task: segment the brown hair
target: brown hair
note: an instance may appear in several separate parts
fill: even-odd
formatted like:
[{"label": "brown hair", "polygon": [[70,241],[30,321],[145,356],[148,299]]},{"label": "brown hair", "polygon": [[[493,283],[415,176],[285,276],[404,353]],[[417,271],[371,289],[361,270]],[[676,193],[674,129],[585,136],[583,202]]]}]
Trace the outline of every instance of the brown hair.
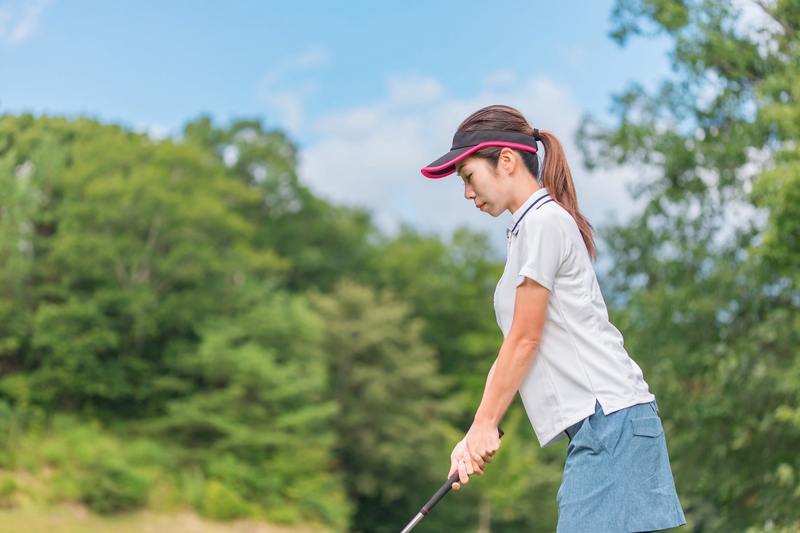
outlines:
[{"label": "brown hair", "polygon": [[[555,201],[571,214],[580,231],[590,257],[596,258],[596,250],[593,227],[579,211],[575,188],[562,145],[552,133],[539,129],[539,137],[545,149],[541,176],[539,172],[539,159],[537,154],[521,150],[513,150],[520,156],[528,170],[547,189]],[[534,130],[519,111],[508,106],[494,105],[476,111],[459,126],[457,131],[493,130],[514,131],[534,135]],[[497,166],[502,147],[485,147],[472,155],[488,160],[493,166]]]}]

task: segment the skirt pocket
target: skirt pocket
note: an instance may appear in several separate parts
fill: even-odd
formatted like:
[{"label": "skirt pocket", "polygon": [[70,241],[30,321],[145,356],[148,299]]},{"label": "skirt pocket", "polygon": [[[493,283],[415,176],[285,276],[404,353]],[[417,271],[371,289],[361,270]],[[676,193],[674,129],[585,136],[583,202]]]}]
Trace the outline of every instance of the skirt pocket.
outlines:
[{"label": "skirt pocket", "polygon": [[647,418],[632,419],[631,421],[633,428],[633,434],[637,436],[655,438],[663,434],[663,428],[661,420],[659,417],[649,417]]}]

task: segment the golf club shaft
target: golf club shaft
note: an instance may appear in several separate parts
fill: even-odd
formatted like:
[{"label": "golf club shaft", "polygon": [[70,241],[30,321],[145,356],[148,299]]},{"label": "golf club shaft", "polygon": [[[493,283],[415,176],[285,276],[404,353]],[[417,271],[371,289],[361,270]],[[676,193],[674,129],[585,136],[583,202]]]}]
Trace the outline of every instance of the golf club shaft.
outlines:
[{"label": "golf club shaft", "polygon": [[412,521],[403,529],[401,533],[409,533],[430,511],[451,489],[453,484],[454,483],[459,481],[459,473],[457,472],[450,477],[434,495],[422,508]]},{"label": "golf club shaft", "polygon": [[[451,489],[453,484],[454,483],[459,481],[459,473],[456,471],[442,486],[424,506],[411,522],[403,529],[401,533],[407,533],[411,531],[433,508]],[[501,429],[498,428],[499,436],[502,437],[504,433]]]},{"label": "golf club shaft", "polygon": [[406,533],[410,532],[424,517],[426,515],[421,512],[415,516],[415,517],[402,531],[401,533]]}]

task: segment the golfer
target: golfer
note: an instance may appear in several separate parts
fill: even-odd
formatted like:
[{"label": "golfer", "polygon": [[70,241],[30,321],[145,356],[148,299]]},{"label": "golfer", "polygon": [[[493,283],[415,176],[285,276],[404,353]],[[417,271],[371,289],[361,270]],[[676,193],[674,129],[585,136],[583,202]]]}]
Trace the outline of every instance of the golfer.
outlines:
[{"label": "golfer", "polygon": [[[505,338],[487,378],[484,393],[470,430],[452,451],[450,475],[458,471],[460,483],[467,483],[470,475],[480,474],[499,448],[498,426],[518,390],[540,444],[545,447],[565,438],[569,439],[563,480],[558,493],[558,533],[629,533],[655,531],[686,524],[676,492],[657,406],[639,366],[626,354],[621,334],[610,322],[591,262],[596,253],[592,227],[579,210],[573,181],[561,144],[552,133],[532,128],[518,110],[504,106],[491,106],[475,112],[460,125],[449,152],[421,170],[427,178],[442,178],[457,171],[464,183],[465,196],[478,210],[496,217],[508,210],[512,214],[507,230],[508,244],[506,265],[493,297],[496,318]],[[539,144],[545,149],[540,172]]]}]

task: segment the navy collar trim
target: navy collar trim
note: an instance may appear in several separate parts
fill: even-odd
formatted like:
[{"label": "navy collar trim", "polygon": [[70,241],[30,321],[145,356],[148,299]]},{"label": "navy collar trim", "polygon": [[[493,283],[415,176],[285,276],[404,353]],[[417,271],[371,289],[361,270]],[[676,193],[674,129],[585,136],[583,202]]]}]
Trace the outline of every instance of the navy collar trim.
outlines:
[{"label": "navy collar trim", "polygon": [[507,233],[509,234],[517,235],[519,231],[519,227],[521,222],[530,210],[537,209],[537,210],[546,204],[554,201],[550,196],[547,190],[543,188],[531,195],[527,201],[512,215],[512,219],[507,229]]}]

